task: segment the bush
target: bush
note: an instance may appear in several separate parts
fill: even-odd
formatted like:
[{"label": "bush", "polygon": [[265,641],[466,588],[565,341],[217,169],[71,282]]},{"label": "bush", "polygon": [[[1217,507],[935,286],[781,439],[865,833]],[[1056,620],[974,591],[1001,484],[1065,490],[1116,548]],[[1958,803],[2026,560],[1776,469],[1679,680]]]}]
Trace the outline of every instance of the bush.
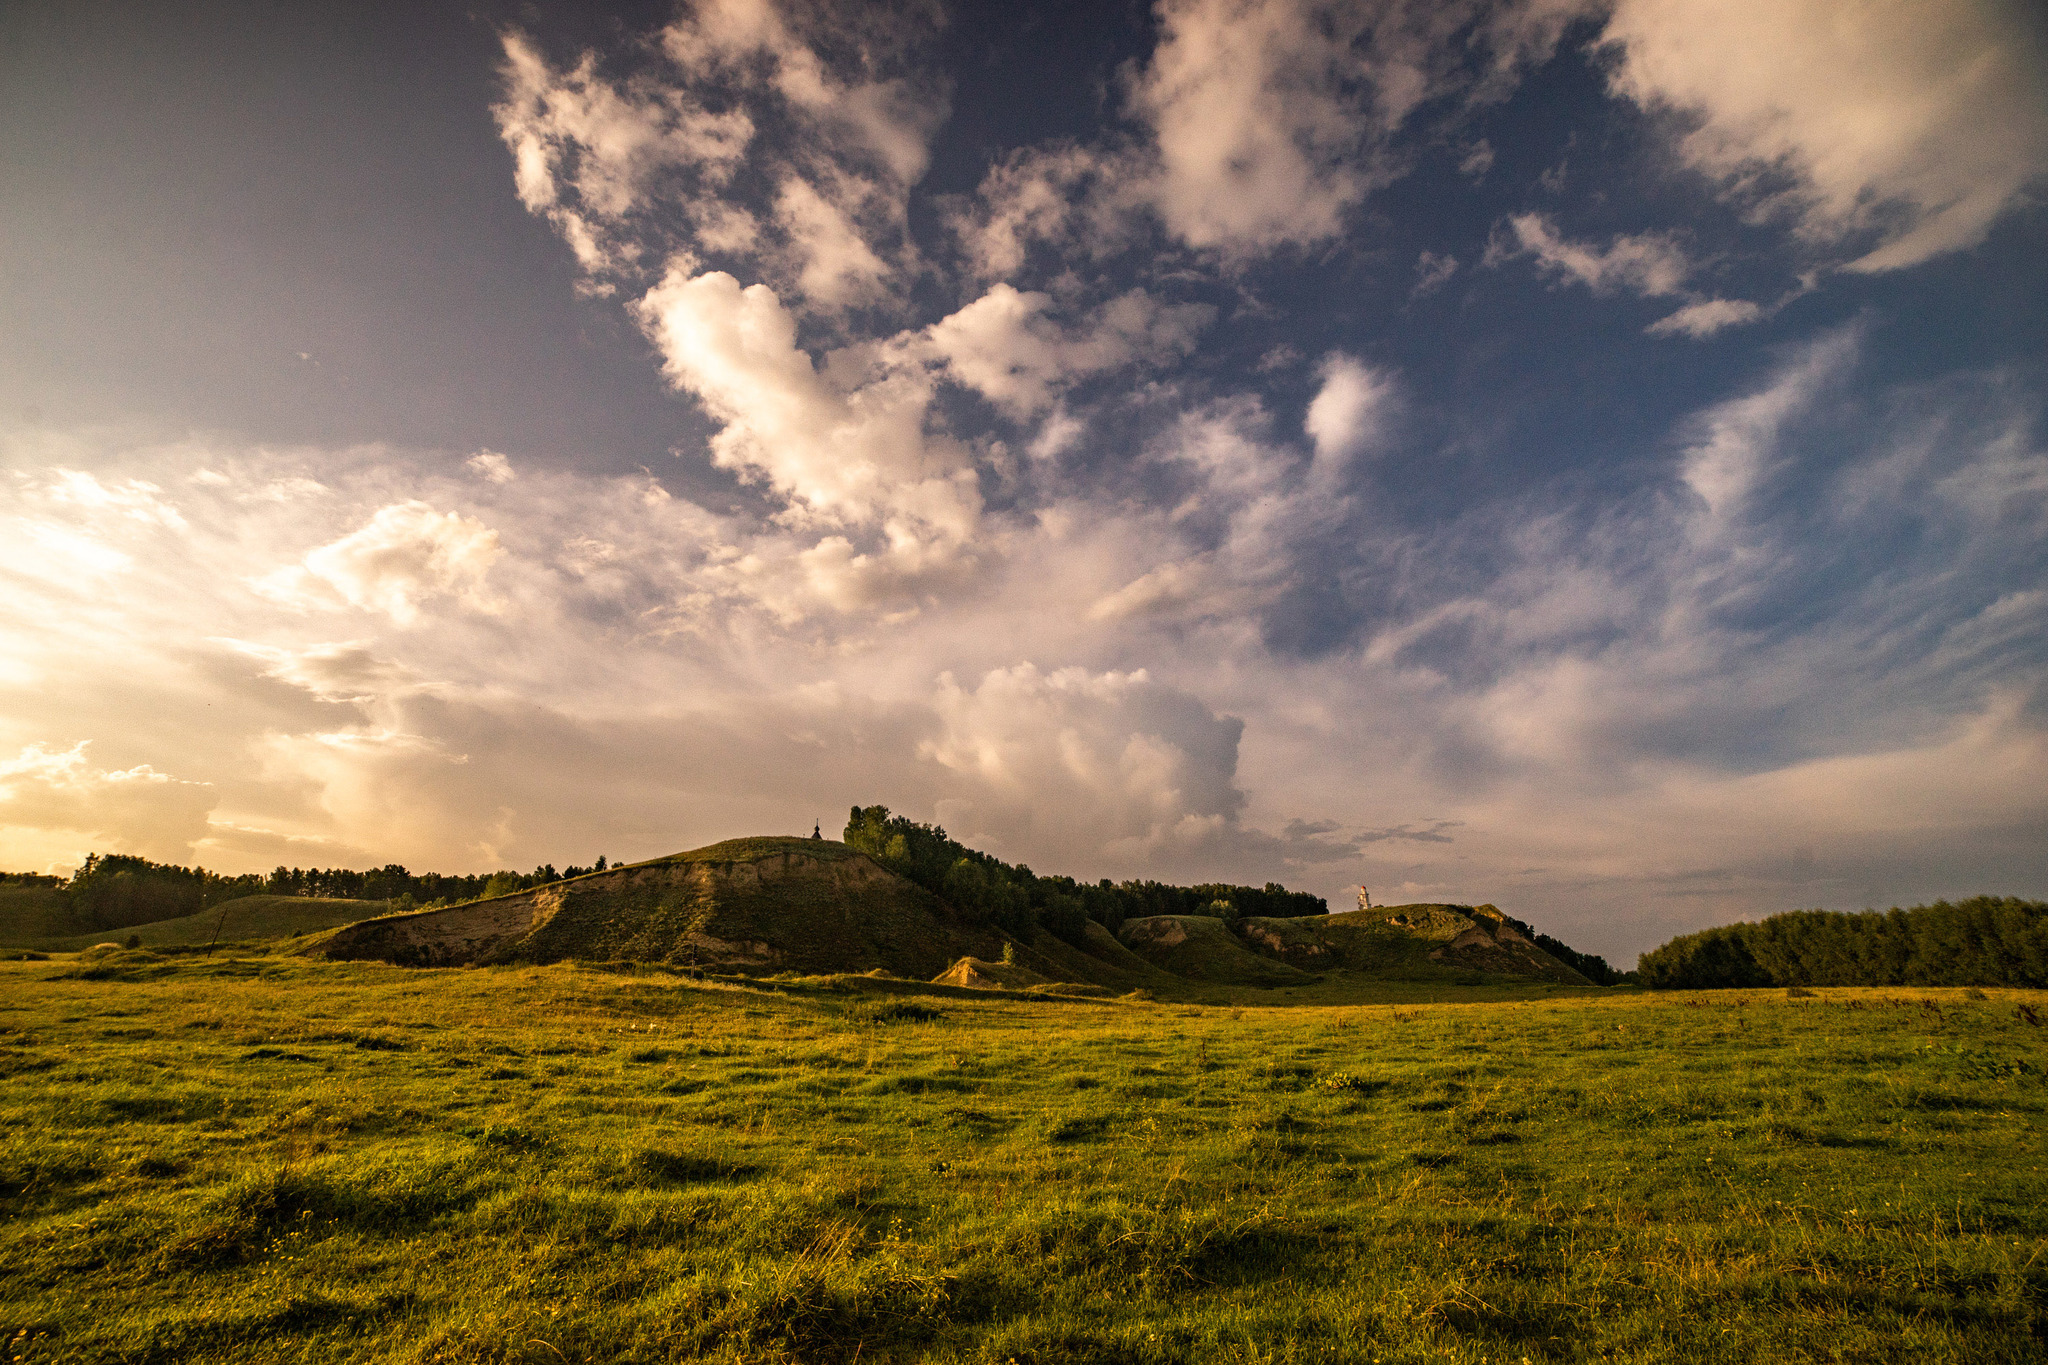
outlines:
[{"label": "bush", "polygon": [[942,1011],[910,1001],[892,1001],[881,1004],[858,1006],[848,1012],[848,1017],[860,1022],[872,1024],[883,1024],[909,1022],[931,1022],[943,1018]]}]

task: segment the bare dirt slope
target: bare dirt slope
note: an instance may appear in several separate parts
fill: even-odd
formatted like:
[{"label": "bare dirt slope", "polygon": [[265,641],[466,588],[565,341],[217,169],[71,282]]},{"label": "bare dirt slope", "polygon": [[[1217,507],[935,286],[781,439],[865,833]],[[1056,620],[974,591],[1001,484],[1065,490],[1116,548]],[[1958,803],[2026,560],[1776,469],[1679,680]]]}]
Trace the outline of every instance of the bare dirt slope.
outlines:
[{"label": "bare dirt slope", "polygon": [[1045,976],[1020,964],[963,957],[934,979],[936,983],[984,989],[1002,989],[1021,990],[1032,986],[1050,984]]},{"label": "bare dirt slope", "polygon": [[882,970],[894,975],[928,979],[964,955],[1000,959],[1004,939],[991,927],[969,923],[930,893],[838,842],[790,838],[734,840],[695,851],[459,906],[368,920],[342,928],[307,950],[328,958],[370,958],[417,965],[627,959],[702,967],[718,971],[830,973]]}]

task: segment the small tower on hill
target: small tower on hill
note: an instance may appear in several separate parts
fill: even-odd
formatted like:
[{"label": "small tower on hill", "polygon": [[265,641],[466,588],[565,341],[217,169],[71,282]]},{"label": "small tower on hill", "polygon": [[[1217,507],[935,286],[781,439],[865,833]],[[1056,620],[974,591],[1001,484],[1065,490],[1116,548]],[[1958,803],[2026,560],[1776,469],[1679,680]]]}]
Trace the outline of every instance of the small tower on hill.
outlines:
[{"label": "small tower on hill", "polygon": [[814,822],[814,830],[811,839],[822,841],[821,822]]},{"label": "small tower on hill", "polygon": [[1358,896],[1359,909],[1373,909],[1368,888],[1360,886]]}]

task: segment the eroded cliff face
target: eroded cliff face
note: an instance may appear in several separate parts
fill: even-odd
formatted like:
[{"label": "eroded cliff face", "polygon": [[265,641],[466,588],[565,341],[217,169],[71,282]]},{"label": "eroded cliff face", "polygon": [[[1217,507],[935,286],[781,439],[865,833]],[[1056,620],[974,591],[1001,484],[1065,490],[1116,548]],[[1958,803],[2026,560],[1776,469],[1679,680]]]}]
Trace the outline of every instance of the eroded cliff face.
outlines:
[{"label": "eroded cliff face", "polygon": [[990,928],[963,922],[935,897],[859,854],[783,851],[737,860],[696,857],[622,868],[482,902],[363,921],[340,930],[310,950],[328,958],[381,960],[410,965],[450,965],[628,958],[725,971],[841,972],[878,969],[928,977],[962,955],[1000,955],[1000,941]]}]

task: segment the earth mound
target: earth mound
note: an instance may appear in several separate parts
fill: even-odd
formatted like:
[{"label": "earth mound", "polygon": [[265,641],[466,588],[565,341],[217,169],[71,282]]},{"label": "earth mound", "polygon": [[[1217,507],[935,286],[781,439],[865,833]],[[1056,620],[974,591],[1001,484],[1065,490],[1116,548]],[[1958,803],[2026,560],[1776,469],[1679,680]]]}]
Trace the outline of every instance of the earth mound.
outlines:
[{"label": "earth mound", "polygon": [[1252,949],[1303,970],[1338,968],[1378,975],[1431,975],[1449,971],[1471,971],[1572,985],[1591,985],[1584,976],[1536,946],[1530,928],[1491,905],[1416,904],[1360,909],[1301,919],[1248,918],[1239,922],[1238,932]]},{"label": "earth mound", "polygon": [[934,983],[973,989],[996,989],[1054,995],[1101,997],[1113,994],[1112,990],[1096,981],[1048,978],[1044,973],[1023,965],[1024,952],[1019,951],[1019,960],[1010,962],[992,962],[965,956],[945,972],[934,978]]},{"label": "earth mound", "polygon": [[912,979],[928,979],[962,957],[1000,958],[1005,940],[993,927],[968,922],[932,894],[839,842],[797,838],[747,838],[458,906],[366,920],[343,927],[307,946],[307,954],[334,959],[378,959],[412,966],[625,959],[744,973],[839,973],[877,970]]},{"label": "earth mound", "polygon": [[936,983],[976,988],[1021,990],[1033,986],[1049,984],[1047,976],[1016,963],[992,962],[973,957],[962,957],[944,972],[933,979]]}]

